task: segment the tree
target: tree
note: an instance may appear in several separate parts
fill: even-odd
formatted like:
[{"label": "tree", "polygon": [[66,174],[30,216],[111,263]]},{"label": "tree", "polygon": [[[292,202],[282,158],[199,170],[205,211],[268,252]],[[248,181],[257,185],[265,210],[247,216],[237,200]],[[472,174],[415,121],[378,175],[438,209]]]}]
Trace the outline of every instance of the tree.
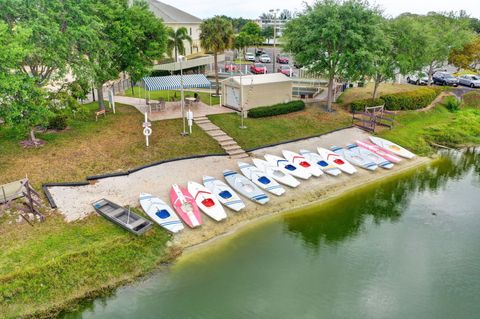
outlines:
[{"label": "tree", "polygon": [[219,95],[219,91],[220,89],[219,85],[218,68],[218,54],[223,52],[227,49],[232,48],[234,36],[232,24],[227,20],[218,16],[209,19],[204,20],[200,27],[201,32],[200,37],[201,46],[208,51],[213,52],[214,56],[215,73],[216,89],[216,94]]},{"label": "tree", "polygon": [[452,51],[449,57],[449,63],[454,65],[459,68],[467,69],[471,69],[476,72],[480,72],[480,36],[477,36],[473,41],[467,44],[461,49]]},{"label": "tree", "polygon": [[167,27],[167,32],[169,39],[168,38],[167,49],[169,55],[171,58],[173,53],[176,61],[178,60],[178,54],[185,55],[185,41],[187,41],[191,46],[192,42],[192,38],[188,35],[188,31],[186,27],[181,27],[176,30]]},{"label": "tree", "polygon": [[263,38],[261,34],[262,32],[260,26],[256,23],[251,21],[244,25],[245,26],[241,29],[241,33],[245,33],[248,36],[249,42],[247,46],[255,46],[260,44],[263,42]]},{"label": "tree", "polygon": [[313,6],[307,6],[304,12],[294,19],[287,23],[284,37],[286,42],[285,49],[293,54],[296,61],[308,67],[310,71],[325,75],[328,80],[328,91],[327,108],[331,112],[333,99],[333,92],[335,80],[340,77],[347,80],[355,80],[359,78],[365,73],[369,63],[372,59],[372,42],[376,35],[382,17],[376,8],[369,7],[366,2],[354,0],[343,1],[331,0],[317,1]]},{"label": "tree", "polygon": [[274,38],[274,30],[273,26],[269,25],[265,27],[264,27],[262,31],[261,36],[265,38],[267,41],[268,42],[272,39]]},{"label": "tree", "polygon": [[241,50],[244,55],[246,52],[246,48],[248,48],[254,41],[250,35],[244,32],[240,32],[234,39],[233,47],[238,50]]},{"label": "tree", "polygon": [[288,10],[289,9],[285,9],[280,13],[279,18],[281,20],[291,20],[293,18],[293,14],[292,11]]}]

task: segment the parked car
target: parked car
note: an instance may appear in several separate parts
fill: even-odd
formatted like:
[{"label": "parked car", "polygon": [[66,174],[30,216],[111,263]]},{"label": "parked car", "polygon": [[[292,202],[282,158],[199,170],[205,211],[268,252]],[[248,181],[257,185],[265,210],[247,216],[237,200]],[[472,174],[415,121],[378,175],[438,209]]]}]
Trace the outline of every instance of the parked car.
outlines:
[{"label": "parked car", "polygon": [[270,63],[271,61],[271,59],[269,55],[267,54],[263,54],[259,57],[259,61],[263,63]]},{"label": "parked car", "polygon": [[262,48],[257,48],[255,51],[255,55],[258,56],[259,56],[266,53],[264,49]]},{"label": "parked car", "polygon": [[245,59],[246,61],[255,62],[256,60],[256,58],[254,54],[250,52],[247,52],[245,55]]},{"label": "parked car", "polygon": [[225,72],[235,72],[239,70],[239,67],[236,65],[232,63],[226,63],[224,69],[225,67]]},{"label": "parked car", "polygon": [[254,74],[265,74],[267,73],[267,69],[266,66],[262,63],[255,63],[250,66],[250,72]]},{"label": "parked car", "polygon": [[291,76],[293,75],[293,69],[288,65],[282,65],[278,67],[277,72],[278,72],[290,77]]},{"label": "parked car", "polygon": [[463,75],[459,77],[459,84],[471,87],[472,88],[479,88],[480,86],[480,76],[476,75]]},{"label": "parked car", "polygon": [[454,86],[454,87],[458,86],[459,82],[459,80],[455,77],[449,73],[445,72],[436,72],[433,76],[433,82],[434,84],[443,85]]},{"label": "parked car", "polygon": [[289,59],[288,55],[284,54],[279,54],[281,55],[278,55],[276,59],[277,63],[284,64],[289,64]]},{"label": "parked car", "polygon": [[420,85],[426,85],[430,84],[428,83],[429,81],[428,76],[421,72],[418,73],[407,75],[407,82],[411,84]]}]

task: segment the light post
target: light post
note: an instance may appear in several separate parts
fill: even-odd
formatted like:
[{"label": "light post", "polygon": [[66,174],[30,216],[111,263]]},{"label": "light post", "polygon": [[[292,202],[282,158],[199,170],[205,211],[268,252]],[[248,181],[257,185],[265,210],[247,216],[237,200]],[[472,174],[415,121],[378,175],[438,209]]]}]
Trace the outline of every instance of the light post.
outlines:
[{"label": "light post", "polygon": [[[240,75],[239,73],[240,81],[240,100],[241,118],[241,124],[239,128],[241,129],[245,129],[247,128],[244,124],[244,104],[243,93],[242,76],[243,74],[241,68],[240,71]],[[243,60],[243,56],[241,56],[240,59],[240,65],[242,65]]]},{"label": "light post", "polygon": [[186,132],[186,128],[185,109],[184,90],[183,71],[183,62],[186,61],[186,57],[181,55],[180,54],[177,58],[177,62],[181,63],[180,64],[180,68],[181,74],[180,72],[181,78],[181,109],[183,126],[183,130],[181,134],[182,136],[186,136],[189,134]]},{"label": "light post", "polygon": [[273,28],[274,34],[273,53],[273,71],[271,72],[276,72],[276,33],[276,26],[277,14],[279,11],[279,9],[270,9],[269,12],[273,14]]}]

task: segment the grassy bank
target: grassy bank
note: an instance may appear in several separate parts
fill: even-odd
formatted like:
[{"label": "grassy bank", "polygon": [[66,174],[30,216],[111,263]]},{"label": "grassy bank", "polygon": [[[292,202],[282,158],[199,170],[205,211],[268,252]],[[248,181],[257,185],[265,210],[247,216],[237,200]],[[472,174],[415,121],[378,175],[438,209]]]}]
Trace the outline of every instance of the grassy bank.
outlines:
[{"label": "grassy bank", "polygon": [[222,153],[223,151],[216,142],[199,128],[194,128],[193,134],[188,137],[180,137],[182,124],[180,120],[170,120],[152,123],[153,134],[151,138],[151,146],[147,149],[145,145],[145,138],[142,133],[143,116],[132,106],[118,105],[116,114],[107,114],[106,118],[101,117],[96,123],[94,113],[97,108],[96,104],[84,105],[86,114],[85,118],[70,121],[68,129],[63,132],[52,132],[37,135],[43,140],[47,141],[46,145],[37,149],[23,149],[18,143],[26,137],[16,134],[13,130],[0,127],[0,184],[23,178],[27,173],[37,188],[41,183],[84,180],[85,176],[123,170],[161,160],[195,154]]},{"label": "grassy bank", "polygon": [[165,245],[169,238],[168,234],[156,227],[141,238],[134,236],[96,216],[71,224],[64,223],[59,216],[50,216],[45,223],[32,227],[25,223],[13,226],[0,225],[0,312],[0,318],[17,318],[27,316],[54,316],[63,309],[71,309],[78,300],[99,295],[118,285],[129,281],[156,268],[160,262],[168,260],[170,256],[165,255]]},{"label": "grassy bank", "polygon": [[240,129],[240,116],[235,113],[223,114],[209,116],[209,119],[237,141],[243,148],[248,149],[289,140],[316,135],[331,131],[340,128],[345,127],[351,124],[351,115],[341,110],[331,113],[327,113],[317,106],[309,106],[303,111],[282,115],[255,119],[249,118],[245,119],[245,124],[248,129]]},{"label": "grassy bank", "polygon": [[[178,90],[164,90],[160,91],[150,91],[150,99],[155,100],[163,99],[167,101],[173,101],[174,98],[176,102],[179,101],[182,93]],[[197,92],[199,95],[202,102],[208,105],[220,105],[220,98],[217,96],[211,96],[210,98],[210,93],[204,92]],[[125,91],[124,95],[130,97],[143,98],[148,97],[148,93],[144,89],[140,87],[134,87],[133,94],[131,89]],[[193,97],[195,92],[193,91],[184,91],[185,97]]]},{"label": "grassy bank", "polygon": [[[337,104],[344,106],[349,105],[353,101],[367,99],[371,99],[373,94],[374,87],[373,83],[368,83],[365,87],[361,87],[349,88],[341,95],[337,101]],[[417,86],[408,84],[398,84],[382,83],[378,89],[378,96],[389,94],[404,92],[412,91],[416,90],[421,87]]]}]

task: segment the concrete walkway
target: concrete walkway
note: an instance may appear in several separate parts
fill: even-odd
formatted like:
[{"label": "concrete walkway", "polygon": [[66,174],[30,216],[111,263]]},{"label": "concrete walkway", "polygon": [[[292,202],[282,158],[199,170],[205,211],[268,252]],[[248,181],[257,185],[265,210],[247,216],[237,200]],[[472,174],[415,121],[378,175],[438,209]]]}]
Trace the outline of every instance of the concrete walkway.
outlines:
[{"label": "concrete walkway", "polygon": [[[171,119],[177,119],[182,117],[181,110],[181,105],[179,101],[177,102],[167,102],[164,110],[159,111],[155,111],[153,108],[152,111],[149,115],[149,119],[152,121],[157,121]],[[193,113],[195,117],[226,113],[230,113],[233,111],[225,107],[217,106],[211,106],[200,102],[191,106],[190,109]],[[115,101],[119,103],[126,104],[134,106],[137,110],[143,114],[149,108],[146,104],[145,99],[139,98],[130,97],[122,96],[115,96]],[[152,104],[159,101],[151,100]],[[189,106],[185,108],[188,110]]]}]

